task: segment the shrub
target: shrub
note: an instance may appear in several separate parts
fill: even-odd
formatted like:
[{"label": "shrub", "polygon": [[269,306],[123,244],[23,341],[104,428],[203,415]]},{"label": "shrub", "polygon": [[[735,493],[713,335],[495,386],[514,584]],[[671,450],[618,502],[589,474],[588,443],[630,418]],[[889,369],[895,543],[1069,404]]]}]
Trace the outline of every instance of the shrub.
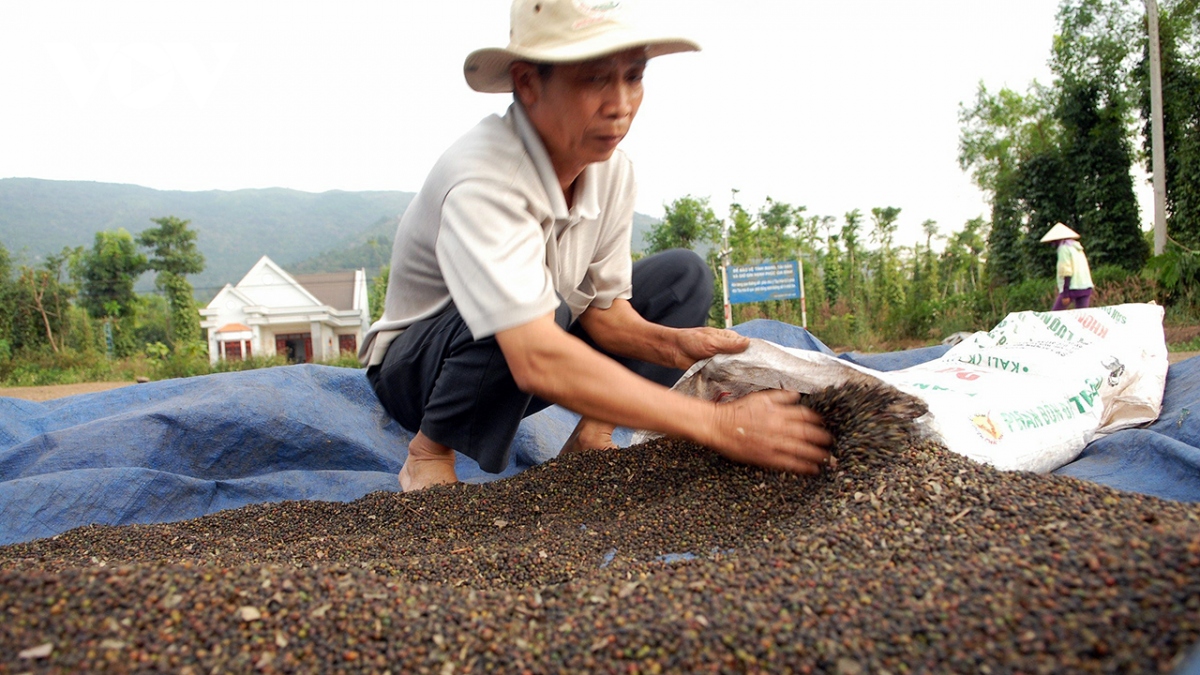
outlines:
[{"label": "shrub", "polygon": [[1130,272],[1116,265],[1107,265],[1097,268],[1092,274],[1094,289],[1093,297],[1091,302],[1092,306],[1156,302],[1159,298],[1159,286],[1155,279]]}]

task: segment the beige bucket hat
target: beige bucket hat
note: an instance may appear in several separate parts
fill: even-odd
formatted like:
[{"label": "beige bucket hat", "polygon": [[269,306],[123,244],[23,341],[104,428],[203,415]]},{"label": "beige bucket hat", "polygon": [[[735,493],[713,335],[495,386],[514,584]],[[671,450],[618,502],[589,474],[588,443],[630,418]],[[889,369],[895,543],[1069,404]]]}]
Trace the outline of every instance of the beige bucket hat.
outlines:
[{"label": "beige bucket hat", "polygon": [[1047,243],[1067,239],[1080,239],[1080,235],[1064,224],[1060,222],[1054,225],[1040,240],[1040,243]]},{"label": "beige bucket hat", "polygon": [[464,64],[464,73],[468,84],[474,90],[487,93],[501,93],[513,91],[508,67],[516,60],[537,63],[562,63],[587,60],[637,47],[646,47],[648,57],[687,51],[699,51],[699,44],[685,38],[665,36],[644,32],[632,24],[629,16],[630,0],[512,0],[510,42],[507,48],[487,48],[471,52]]}]

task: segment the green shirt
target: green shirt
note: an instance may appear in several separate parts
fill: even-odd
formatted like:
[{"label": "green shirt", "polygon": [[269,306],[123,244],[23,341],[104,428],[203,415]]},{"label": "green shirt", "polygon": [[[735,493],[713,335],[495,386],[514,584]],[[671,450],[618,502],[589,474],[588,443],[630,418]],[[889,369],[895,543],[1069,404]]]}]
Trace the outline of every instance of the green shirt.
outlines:
[{"label": "green shirt", "polygon": [[1074,240],[1067,240],[1057,248],[1057,287],[1059,292],[1063,292],[1064,279],[1070,276],[1070,286],[1068,290],[1077,290],[1093,288],[1089,265],[1081,244]]}]

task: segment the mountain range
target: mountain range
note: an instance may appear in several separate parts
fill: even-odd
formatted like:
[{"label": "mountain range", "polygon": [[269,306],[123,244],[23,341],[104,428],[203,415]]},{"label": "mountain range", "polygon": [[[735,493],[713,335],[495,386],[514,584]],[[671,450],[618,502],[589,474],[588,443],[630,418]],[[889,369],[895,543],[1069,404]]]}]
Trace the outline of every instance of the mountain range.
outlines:
[{"label": "mountain range", "polygon": [[[197,191],[165,191],[134,185],[78,181],[58,181],[27,178],[0,178],[0,241],[18,264],[33,264],[65,247],[92,246],[96,232],[123,228],[134,235],[154,225],[152,219],[171,215],[187,220],[198,235],[196,243],[206,259],[205,271],[190,277],[199,299],[208,300],[226,283],[236,283],[262,255],[267,255],[289,271],[303,273],[365,268],[371,276],[390,259],[392,238],[399,218],[416,194],[402,191],[333,191],[313,193],[281,188]],[[634,251],[643,249],[646,234],[659,220],[643,214],[634,214]],[[148,276],[138,283],[143,291],[151,283]]]}]

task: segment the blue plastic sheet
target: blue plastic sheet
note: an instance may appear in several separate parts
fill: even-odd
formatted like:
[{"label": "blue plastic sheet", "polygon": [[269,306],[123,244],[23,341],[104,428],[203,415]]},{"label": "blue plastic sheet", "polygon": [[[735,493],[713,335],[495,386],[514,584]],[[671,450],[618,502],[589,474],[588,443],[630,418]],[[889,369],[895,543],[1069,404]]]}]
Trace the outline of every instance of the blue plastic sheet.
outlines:
[{"label": "blue plastic sheet", "polygon": [[[51,536],[81,525],[147,523],[180,520],[254,503],[294,500],[349,501],[378,490],[398,490],[397,478],[411,434],[386,416],[360,370],[301,365],[144,384],[42,403],[0,397],[0,545]],[[1200,501],[1200,419],[1193,419],[1191,410],[1200,413],[1200,359],[1171,366],[1162,418],[1149,428],[1120,432],[1091,444],[1080,459],[1058,471],[1118,488],[1179,500]],[[506,477],[555,456],[578,417],[556,407],[525,419],[514,443],[512,462],[502,475],[483,474],[473,462],[461,456],[457,468],[461,480],[476,482]],[[754,321],[737,327],[738,332],[792,347],[829,352],[828,348],[801,328],[768,321]],[[842,357],[878,370],[895,370],[941,356],[945,346],[887,354],[853,354]],[[617,442],[629,442],[627,432]]]}]

